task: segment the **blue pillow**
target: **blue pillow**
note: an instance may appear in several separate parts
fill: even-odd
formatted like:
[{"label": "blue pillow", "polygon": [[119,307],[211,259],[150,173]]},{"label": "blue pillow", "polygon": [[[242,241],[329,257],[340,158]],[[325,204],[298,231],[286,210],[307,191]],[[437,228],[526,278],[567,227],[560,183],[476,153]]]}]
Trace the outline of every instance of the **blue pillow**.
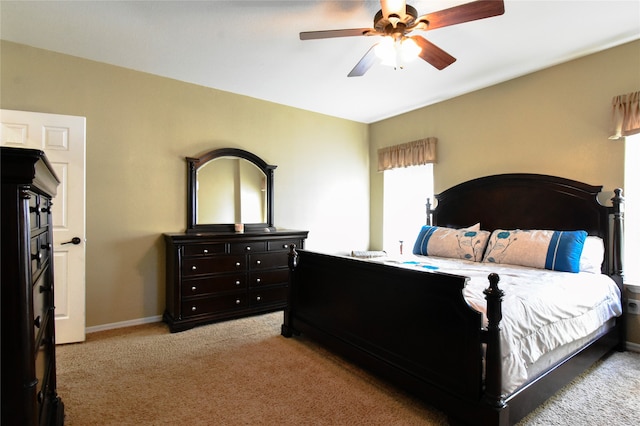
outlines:
[{"label": "blue pillow", "polygon": [[587,234],[585,231],[516,230],[495,230],[489,240],[483,262],[519,265],[566,272],[579,272],[580,266],[580,260]]}]

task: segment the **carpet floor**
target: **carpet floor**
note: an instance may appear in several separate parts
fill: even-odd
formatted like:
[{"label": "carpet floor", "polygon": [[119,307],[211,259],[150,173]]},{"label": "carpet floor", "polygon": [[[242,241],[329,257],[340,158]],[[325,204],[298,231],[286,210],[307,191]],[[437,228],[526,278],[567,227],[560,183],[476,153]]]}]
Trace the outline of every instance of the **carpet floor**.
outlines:
[{"label": "carpet floor", "polygon": [[[280,312],[199,327],[179,333],[170,333],[163,322],[88,334],[84,343],[57,346],[58,392],[65,405],[67,426],[102,425],[415,425],[447,425],[447,418],[442,413],[302,337],[287,339],[279,335],[282,316]],[[625,352],[613,354],[573,381],[521,422],[521,426],[564,425],[631,425],[636,423],[640,410],[640,353]]]}]

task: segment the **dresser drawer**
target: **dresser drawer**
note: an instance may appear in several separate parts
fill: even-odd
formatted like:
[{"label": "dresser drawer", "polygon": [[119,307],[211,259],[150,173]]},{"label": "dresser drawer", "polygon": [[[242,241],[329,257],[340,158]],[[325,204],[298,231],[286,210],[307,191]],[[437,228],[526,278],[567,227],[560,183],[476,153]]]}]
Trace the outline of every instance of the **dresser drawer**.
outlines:
[{"label": "dresser drawer", "polygon": [[212,243],[208,244],[202,244],[184,245],[184,257],[197,256],[205,256],[213,254],[224,254],[226,245],[223,243]]},{"label": "dresser drawer", "polygon": [[261,252],[266,251],[267,247],[267,243],[264,241],[254,242],[249,241],[247,242],[236,242],[230,243],[230,253],[238,254],[239,253],[244,253]]},{"label": "dresser drawer", "polygon": [[30,197],[28,200],[30,229],[35,230],[46,227],[49,223],[48,217],[51,213],[51,204],[50,200],[33,192],[29,192]]},{"label": "dresser drawer", "polygon": [[222,255],[220,256],[216,256],[184,259],[182,266],[182,273],[185,277],[205,274],[231,272],[238,271],[244,271],[246,267],[246,256],[230,256]]},{"label": "dresser drawer", "polygon": [[32,238],[30,242],[30,251],[31,263],[32,279],[35,280],[39,277],[41,270],[47,266],[50,257],[51,245],[49,241],[49,233],[46,232]]},{"label": "dresser drawer", "polygon": [[263,253],[253,254],[249,256],[249,266],[250,270],[273,269],[271,268],[287,267],[288,263],[288,254],[285,252],[273,252],[269,253]]},{"label": "dresser drawer", "polygon": [[246,293],[240,293],[238,294],[231,294],[218,296],[207,298],[202,298],[186,301],[182,303],[182,309],[183,317],[187,318],[199,315],[214,314],[221,312],[245,308],[248,306]]},{"label": "dresser drawer", "polygon": [[46,326],[46,323],[52,307],[51,289],[48,277],[49,271],[47,271],[41,275],[39,280],[32,286],[33,298],[33,316],[34,336],[37,342],[40,337],[40,335]]},{"label": "dresser drawer", "polygon": [[39,247],[39,239],[37,236],[30,239],[30,253],[31,267],[32,279],[35,279],[39,274],[39,270],[41,266],[42,262],[42,254]]},{"label": "dresser drawer", "polygon": [[219,292],[224,292],[245,289],[246,287],[246,277],[245,273],[239,273],[237,274],[216,275],[210,277],[186,280],[182,284],[182,294],[185,298]]},{"label": "dresser drawer", "polygon": [[301,248],[302,244],[301,240],[291,239],[293,240],[284,240],[272,241],[268,241],[267,246],[268,244],[268,251],[289,251],[290,244],[295,244],[297,248]]},{"label": "dresser drawer", "polygon": [[285,284],[288,282],[289,274],[289,269],[280,269],[276,270],[260,271],[251,272],[249,278],[249,287],[261,287],[278,284]]},{"label": "dresser drawer", "polygon": [[30,228],[33,230],[40,228],[39,202],[39,198],[37,194],[30,192],[29,193],[28,205],[29,209],[29,216]]},{"label": "dresser drawer", "polygon": [[283,306],[286,304],[287,294],[288,287],[283,286],[281,287],[271,288],[260,290],[253,290],[249,292],[250,305],[253,307],[258,307],[262,306],[271,305],[282,304]]},{"label": "dresser drawer", "polygon": [[52,346],[52,342],[50,338],[45,338],[41,340],[40,344],[37,348],[37,352],[35,356],[35,370],[37,383],[36,388],[37,401],[40,405],[45,399],[44,397],[49,389],[47,389],[47,385],[49,382],[49,375],[51,374],[52,364],[52,354],[54,350]]}]

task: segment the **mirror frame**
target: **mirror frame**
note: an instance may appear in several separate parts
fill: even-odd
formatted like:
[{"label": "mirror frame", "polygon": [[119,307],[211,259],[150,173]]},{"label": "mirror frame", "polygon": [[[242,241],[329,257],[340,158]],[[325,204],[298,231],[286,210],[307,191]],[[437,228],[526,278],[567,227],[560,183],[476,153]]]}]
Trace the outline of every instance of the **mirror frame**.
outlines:
[{"label": "mirror frame", "polygon": [[266,184],[266,223],[256,223],[244,224],[245,232],[258,231],[274,231],[274,170],[278,167],[275,165],[269,165],[259,157],[252,153],[241,149],[231,148],[219,148],[206,153],[199,157],[186,157],[188,178],[187,181],[187,194],[188,198],[187,207],[187,233],[222,232],[235,232],[234,224],[197,224],[197,173],[199,169],[213,160],[223,157],[233,157],[243,159],[252,163],[265,174]]}]

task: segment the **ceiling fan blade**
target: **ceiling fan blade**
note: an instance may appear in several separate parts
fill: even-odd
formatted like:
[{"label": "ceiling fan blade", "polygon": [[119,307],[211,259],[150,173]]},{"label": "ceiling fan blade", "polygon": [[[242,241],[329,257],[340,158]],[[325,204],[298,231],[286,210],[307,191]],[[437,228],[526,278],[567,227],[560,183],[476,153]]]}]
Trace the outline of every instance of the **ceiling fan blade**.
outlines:
[{"label": "ceiling fan blade", "polygon": [[352,77],[363,76],[371,67],[375,63],[376,59],[375,50],[375,46],[378,44],[374,44],[360,60],[350,72],[347,77]]},{"label": "ceiling fan blade", "polygon": [[362,36],[367,35],[371,33],[377,33],[375,29],[369,28],[356,28],[352,29],[347,29],[331,30],[317,31],[301,32],[299,36],[300,36],[300,40],[322,39],[329,38],[343,37],[356,36]]},{"label": "ceiling fan blade", "polygon": [[460,5],[438,11],[417,18],[419,22],[427,21],[428,23],[426,27],[423,26],[419,29],[430,30],[476,20],[502,15],[505,12],[503,0],[479,0],[473,2]]},{"label": "ceiling fan blade", "polygon": [[429,63],[439,70],[441,70],[452,64],[457,59],[427,40],[420,36],[412,36],[411,39],[415,41],[422,50],[419,55],[422,59]]}]

